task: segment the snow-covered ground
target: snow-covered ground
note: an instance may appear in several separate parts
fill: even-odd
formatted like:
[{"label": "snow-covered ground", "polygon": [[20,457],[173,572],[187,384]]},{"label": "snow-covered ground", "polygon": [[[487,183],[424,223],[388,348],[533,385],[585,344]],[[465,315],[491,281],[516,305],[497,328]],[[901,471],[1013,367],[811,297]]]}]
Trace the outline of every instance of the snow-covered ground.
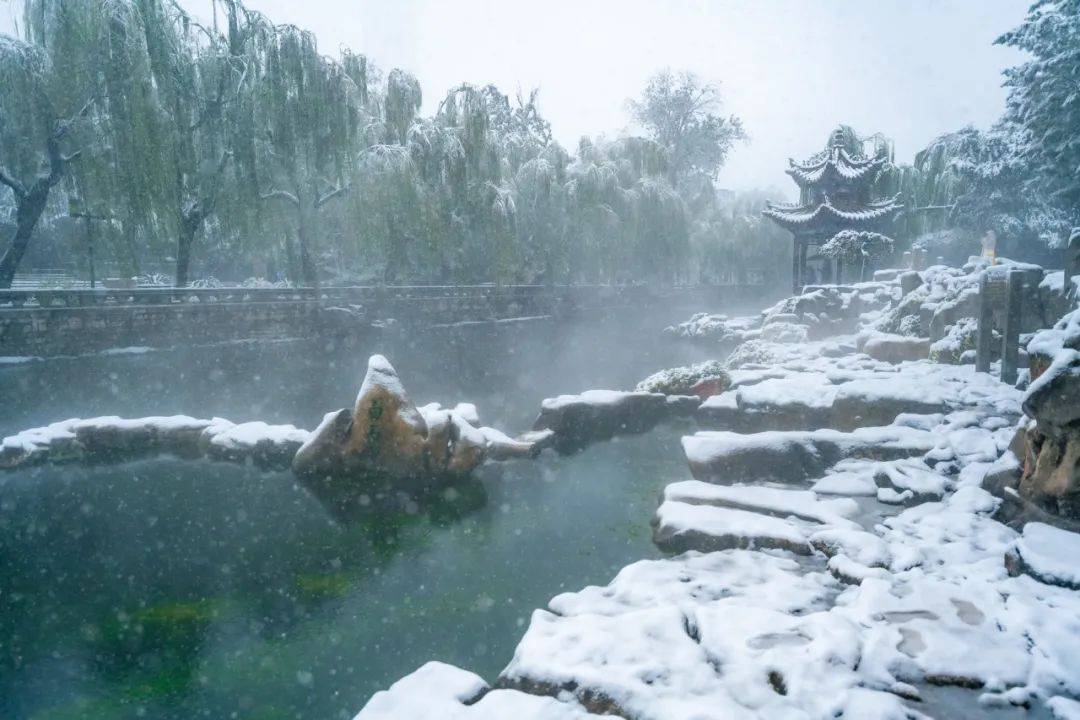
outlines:
[{"label": "snow-covered ground", "polygon": [[[409,717],[488,718],[496,701],[526,717],[587,717],[589,712],[638,720],[986,717],[996,708],[1029,708],[1039,717],[1080,718],[1080,535],[1032,522],[1020,533],[993,518],[1001,500],[982,488],[984,476],[1014,459],[1008,450],[1022,424],[1023,393],[973,369],[923,360],[886,362],[858,353],[853,337],[808,342],[803,333],[760,334],[745,322],[724,331],[722,318],[697,317],[687,326],[720,334],[747,333],[748,342],[728,360],[732,388],[706,402],[699,413],[703,422],[758,413],[757,427],[692,433],[682,443],[694,478],[667,486],[653,521],[656,544],[677,555],[625,567],[608,585],[557,596],[537,611],[493,691],[479,678],[444,665],[428,665],[372,699],[357,720]],[[859,319],[864,336],[914,329],[908,318],[929,302],[945,336],[963,319],[950,313],[969,302],[973,274],[935,270],[906,311],[888,283],[867,285],[863,305],[875,305]],[[962,716],[938,703],[936,686],[954,686],[969,694]],[[766,311],[781,322],[802,325],[798,301]]]}]

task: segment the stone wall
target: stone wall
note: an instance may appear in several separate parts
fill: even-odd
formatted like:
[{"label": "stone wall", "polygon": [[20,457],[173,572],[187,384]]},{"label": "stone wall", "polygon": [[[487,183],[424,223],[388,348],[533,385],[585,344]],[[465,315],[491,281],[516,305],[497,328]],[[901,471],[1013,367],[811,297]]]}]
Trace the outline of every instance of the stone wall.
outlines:
[{"label": "stone wall", "polygon": [[47,291],[0,296],[0,356],[44,356],[71,355],[111,348],[138,346],[162,347],[246,339],[293,338],[324,334],[355,334],[389,319],[408,327],[544,316],[563,317],[612,309],[638,307],[722,304],[760,298],[764,292],[760,286],[702,286],[658,289],[641,286],[567,286],[554,288],[537,286],[472,286],[440,288],[424,287],[341,288],[325,290],[317,301],[311,291],[267,293],[231,290],[167,291],[125,291],[94,296],[91,291]]}]

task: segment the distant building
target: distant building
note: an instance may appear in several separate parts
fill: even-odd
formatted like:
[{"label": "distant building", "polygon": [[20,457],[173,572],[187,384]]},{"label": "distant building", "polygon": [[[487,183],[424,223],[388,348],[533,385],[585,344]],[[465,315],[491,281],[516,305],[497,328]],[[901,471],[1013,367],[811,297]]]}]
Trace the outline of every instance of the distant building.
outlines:
[{"label": "distant building", "polygon": [[877,153],[872,157],[865,156],[861,143],[850,129],[842,126],[832,132],[825,149],[802,163],[789,159],[790,167],[786,171],[800,187],[800,200],[797,204],[768,202],[763,214],[793,234],[794,246],[792,271],[794,291],[797,295],[808,282],[807,259],[809,250],[818,248],[840,231],[853,230],[883,233],[888,229],[903,206],[898,201],[899,195],[891,197],[875,197],[874,186],[880,174],[891,162],[886,153]]}]

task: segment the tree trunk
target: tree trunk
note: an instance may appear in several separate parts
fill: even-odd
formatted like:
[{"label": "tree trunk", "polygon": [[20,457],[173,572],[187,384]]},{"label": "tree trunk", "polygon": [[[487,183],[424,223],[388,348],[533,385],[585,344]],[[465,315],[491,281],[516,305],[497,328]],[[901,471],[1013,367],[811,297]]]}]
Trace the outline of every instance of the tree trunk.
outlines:
[{"label": "tree trunk", "polygon": [[31,241],[34,230],[46,206],[48,197],[48,186],[43,190],[36,187],[21,197],[17,197],[16,227],[9,246],[0,259],[0,289],[10,288],[15,274]]},{"label": "tree trunk", "polygon": [[181,224],[178,236],[176,262],[176,270],[175,287],[180,288],[187,287],[188,279],[192,246],[194,242],[197,225],[186,218]]},{"label": "tree trunk", "polygon": [[316,206],[318,195],[313,188],[309,193],[302,190],[297,193],[297,223],[300,257],[305,285],[316,289],[320,288],[317,267],[317,222],[319,210]]},{"label": "tree trunk", "polygon": [[302,211],[300,221],[298,224],[298,241],[301,267],[304,284],[309,287],[318,288],[318,279],[317,272],[312,255],[311,241],[308,224],[304,220]]},{"label": "tree trunk", "polygon": [[287,279],[295,285],[299,285],[302,277],[300,266],[296,251],[296,245],[290,232],[286,230],[284,238],[285,248]]}]

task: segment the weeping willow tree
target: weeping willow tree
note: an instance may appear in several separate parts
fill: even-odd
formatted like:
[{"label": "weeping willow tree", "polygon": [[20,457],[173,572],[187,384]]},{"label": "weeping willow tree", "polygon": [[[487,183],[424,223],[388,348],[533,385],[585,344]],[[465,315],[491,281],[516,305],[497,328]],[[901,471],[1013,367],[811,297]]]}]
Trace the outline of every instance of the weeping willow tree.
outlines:
[{"label": "weeping willow tree", "polygon": [[357,152],[366,140],[365,132],[373,122],[368,107],[366,58],[346,53],[343,63],[334,62],[319,53],[314,36],[293,26],[277,26],[262,61],[262,86],[256,116],[260,145],[261,176],[264,188],[262,198],[284,203],[293,210],[303,278],[310,285],[319,286],[319,218],[327,204],[350,191]]},{"label": "weeping willow tree", "polygon": [[[396,68],[383,78],[364,56],[345,51],[335,58],[322,56],[312,35],[291,25],[275,25],[237,0],[216,0],[210,21],[200,22],[173,0],[26,0],[25,38],[0,45],[0,94],[3,176],[19,220],[4,266],[16,266],[36,224],[63,217],[66,198],[81,216],[103,217],[106,255],[133,274],[156,261],[173,262],[177,286],[210,272],[272,274],[283,258],[291,280],[317,285],[322,277],[389,282],[609,282],[645,279],[668,282],[693,277],[734,277],[733,269],[752,263],[775,264],[764,254],[733,245],[759,231],[718,200],[712,177],[741,131],[735,119],[715,117],[715,104],[694,102],[694,132],[684,136],[660,131],[678,108],[652,97],[647,136],[583,141],[573,156],[555,141],[534,92],[509,97],[493,86],[462,85],[452,89],[429,117],[420,117],[422,93],[417,79]],[[724,268],[701,270],[705,256],[723,258]]]},{"label": "weeping willow tree", "polygon": [[894,239],[876,232],[852,230],[842,230],[827,241],[822,246],[819,251],[822,256],[851,264],[858,263],[860,270],[860,280],[865,281],[867,277],[868,261],[886,256],[893,251]]},{"label": "weeping willow tree", "polygon": [[0,36],[0,127],[0,183],[9,189],[15,205],[15,229],[0,259],[0,288],[9,288],[32,239],[34,231],[47,208],[54,188],[64,179],[73,163],[84,151],[78,148],[88,138],[79,136],[80,123],[92,125],[93,85],[78,96],[72,94],[63,70],[54,65],[50,56],[42,47],[5,36]]},{"label": "weeping willow tree", "polygon": [[690,279],[700,282],[743,283],[758,281],[774,285],[787,285],[791,279],[786,274],[790,264],[791,242],[789,233],[762,215],[768,201],[784,200],[779,194],[759,191],[717,193],[714,201],[694,214],[692,219],[691,242],[694,265],[699,275]]}]

